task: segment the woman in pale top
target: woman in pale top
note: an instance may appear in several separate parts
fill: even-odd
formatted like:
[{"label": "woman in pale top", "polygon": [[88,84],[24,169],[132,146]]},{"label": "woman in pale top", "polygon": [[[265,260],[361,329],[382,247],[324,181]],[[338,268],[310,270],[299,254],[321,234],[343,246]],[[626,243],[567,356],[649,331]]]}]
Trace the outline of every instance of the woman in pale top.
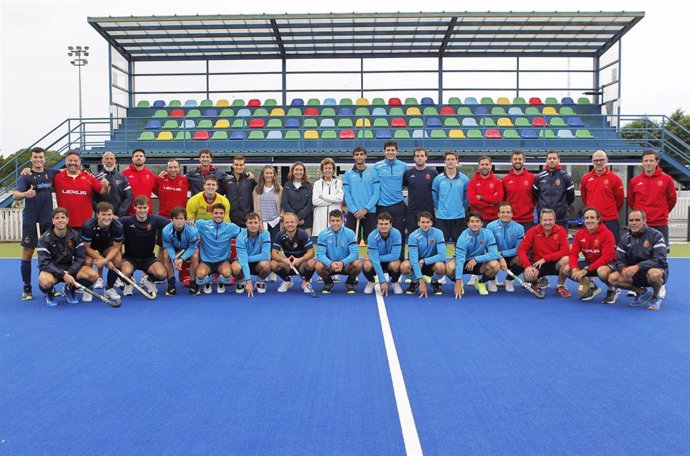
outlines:
[{"label": "woman in pale top", "polygon": [[334,177],[336,166],[334,160],[330,158],[324,158],[320,164],[320,169],[322,177],[313,184],[312,191],[313,217],[313,235],[316,236],[323,230],[329,226],[328,221],[329,213],[335,209],[341,209],[341,205],[344,198],[342,180]]},{"label": "woman in pale top", "polygon": [[295,162],[291,167],[288,176],[288,180],[283,187],[282,200],[282,208],[284,212],[290,212],[295,213],[298,217],[298,228],[303,229],[311,234],[311,230],[313,217],[312,202],[312,188],[305,165],[301,162]]},{"label": "woman in pale top", "polygon": [[253,201],[254,209],[260,214],[265,227],[269,231],[272,241],[279,231],[282,211],[282,188],[276,177],[275,169],[270,165],[266,165],[262,169],[259,175],[258,182],[253,192]]}]

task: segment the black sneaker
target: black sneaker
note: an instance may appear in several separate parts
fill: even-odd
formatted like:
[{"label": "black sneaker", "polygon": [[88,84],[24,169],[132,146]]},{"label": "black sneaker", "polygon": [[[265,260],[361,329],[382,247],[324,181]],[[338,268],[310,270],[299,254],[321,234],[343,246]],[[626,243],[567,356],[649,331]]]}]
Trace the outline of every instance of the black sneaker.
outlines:
[{"label": "black sneaker", "polygon": [[168,285],[168,286],[165,291],[165,296],[174,296],[177,294],[176,287],[175,285]]},{"label": "black sneaker", "polygon": [[432,282],[431,285],[432,291],[434,295],[441,295],[443,294],[441,286],[441,284],[437,282]]},{"label": "black sneaker", "polygon": [[620,293],[620,289],[618,288],[613,288],[613,287],[608,289],[605,297],[602,301],[602,303],[607,304],[615,304],[617,298]]},{"label": "black sneaker", "polygon": [[194,282],[191,285],[190,283],[189,292],[191,294],[197,296],[201,294],[201,292],[198,286],[199,285]]},{"label": "black sneaker", "polygon": [[345,286],[347,295],[348,294],[352,294],[356,293],[355,284],[353,283],[347,283],[346,281]]},{"label": "black sneaker", "polygon": [[414,294],[417,290],[419,286],[419,282],[417,281],[415,282],[410,282],[410,284],[408,287],[405,292],[407,294]]},{"label": "black sneaker", "polygon": [[334,282],[329,282],[331,283],[325,283],[323,288],[322,291],[323,294],[330,294],[332,289],[334,285]]},{"label": "black sneaker", "polygon": [[31,286],[25,286],[23,292],[22,296],[22,300],[32,300],[33,298],[32,294],[32,290]]}]

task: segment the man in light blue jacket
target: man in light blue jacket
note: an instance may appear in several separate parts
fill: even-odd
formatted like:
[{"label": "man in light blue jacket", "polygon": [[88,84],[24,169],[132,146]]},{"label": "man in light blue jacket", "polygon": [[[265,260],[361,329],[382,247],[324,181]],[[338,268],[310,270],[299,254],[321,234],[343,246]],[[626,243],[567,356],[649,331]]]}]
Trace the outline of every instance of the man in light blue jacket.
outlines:
[{"label": "man in light blue jacket", "polygon": [[377,215],[377,229],[370,234],[367,241],[368,257],[364,262],[363,267],[363,274],[367,278],[368,282],[363,293],[369,294],[373,292],[375,285],[375,277],[378,277],[382,294],[387,297],[388,291],[388,284],[385,276],[385,272],[390,273],[391,285],[395,294],[402,294],[402,289],[398,281],[400,277],[400,256],[402,248],[402,239],[400,231],[392,227],[392,218],[389,213],[384,213]]},{"label": "man in light blue jacket", "polygon": [[327,294],[331,292],[334,284],[331,276],[335,274],[347,275],[348,277],[345,283],[346,290],[349,295],[355,293],[355,281],[362,269],[362,265],[359,260],[358,245],[353,231],[343,225],[343,216],[341,210],[332,210],[329,215],[329,227],[319,233],[317,242],[316,267],[316,272],[324,281],[324,287],[322,293]]},{"label": "man in light blue jacket", "polygon": [[433,216],[428,212],[419,212],[418,217],[418,224],[419,228],[411,233],[408,239],[408,251],[409,259],[402,262],[400,271],[404,274],[414,274],[410,284],[405,294],[414,294],[419,289],[419,297],[427,297],[427,290],[424,276],[431,276],[432,291],[436,295],[442,295],[441,285],[439,281],[446,272],[446,247],[443,233],[438,229],[433,227]]},{"label": "man in light blue jacket", "polygon": [[[511,203],[505,201],[498,204],[498,210],[499,219],[489,223],[486,228],[493,232],[497,245],[498,250],[501,257],[499,261],[500,267],[503,271],[510,270],[513,274],[517,275],[521,274],[524,270],[519,260],[517,253],[518,248],[524,237],[524,229],[523,225],[512,220],[513,215],[513,211]],[[509,275],[506,275],[505,288],[506,292],[514,292],[513,278]],[[492,279],[487,283],[487,287],[490,292],[496,292],[497,288],[496,279]]]},{"label": "man in light blue jacket", "polygon": [[[376,206],[379,200],[380,192],[380,182],[378,174],[373,167],[367,167],[366,162],[367,152],[365,148],[357,146],[353,151],[354,166],[343,175],[343,191],[344,201],[347,207],[347,228],[354,231],[359,220],[360,229],[364,232],[362,238],[367,236],[376,228]],[[358,240],[360,233],[356,233]]]},{"label": "man in light blue jacket", "polygon": [[469,178],[457,169],[458,159],[457,152],[445,152],[444,158],[445,168],[443,173],[435,177],[432,186],[432,195],[434,206],[436,210],[436,226],[443,232],[446,242],[455,242],[466,227],[465,214],[468,204],[467,193]]}]

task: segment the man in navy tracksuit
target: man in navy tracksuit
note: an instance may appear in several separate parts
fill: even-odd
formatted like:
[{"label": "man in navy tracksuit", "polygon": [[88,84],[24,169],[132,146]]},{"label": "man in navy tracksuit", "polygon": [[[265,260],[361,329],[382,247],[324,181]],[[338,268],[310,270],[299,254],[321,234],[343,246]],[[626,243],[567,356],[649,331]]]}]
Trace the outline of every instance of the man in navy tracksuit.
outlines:
[{"label": "man in navy tracksuit", "polygon": [[407,169],[407,165],[397,158],[398,146],[396,141],[389,141],[384,144],[384,149],[385,159],[376,163],[374,167],[378,174],[381,184],[381,188],[380,197],[377,206],[377,215],[386,212],[390,214],[393,220],[393,226],[403,234],[405,229],[405,215],[407,210],[402,192],[403,186],[403,177]]},{"label": "man in navy tracksuit", "polygon": [[[353,157],[355,164],[352,169],[347,171],[343,177],[343,185],[344,201],[347,207],[347,215],[346,228],[355,231],[358,219],[360,222],[360,230],[363,229],[365,238],[376,226],[376,208],[380,195],[380,182],[378,174],[373,167],[367,167],[366,162],[367,152],[364,147],[356,147],[353,151]],[[358,239],[360,234],[356,233]]]},{"label": "man in navy tracksuit", "polygon": [[[499,260],[500,268],[505,271],[509,268],[513,274],[518,275],[522,273],[524,269],[521,264],[517,252],[520,244],[524,238],[524,227],[519,223],[512,220],[513,214],[512,204],[508,202],[501,202],[498,206],[498,211],[499,219],[489,223],[485,228],[493,233],[496,240],[498,250],[501,257]],[[513,278],[507,274],[505,281],[505,288],[506,292],[514,292]],[[497,291],[496,279],[492,279],[487,283],[488,291],[493,292]]]},{"label": "man in navy tracksuit", "polygon": [[432,186],[434,178],[439,174],[434,168],[426,167],[427,155],[427,151],[422,147],[417,147],[414,152],[414,158],[415,165],[407,169],[403,176],[403,184],[408,190],[408,197],[407,212],[405,218],[406,229],[408,234],[417,229],[417,215],[421,212],[426,211],[434,214],[435,212],[432,195]]},{"label": "man in navy tracksuit", "polygon": [[569,206],[575,201],[575,196],[574,185],[571,177],[560,165],[559,153],[555,151],[548,151],[546,158],[546,169],[537,175],[534,181],[533,190],[534,199],[537,203],[537,213],[541,214],[542,209],[551,209],[555,211],[557,224],[563,226],[567,233],[568,227],[568,216]]}]

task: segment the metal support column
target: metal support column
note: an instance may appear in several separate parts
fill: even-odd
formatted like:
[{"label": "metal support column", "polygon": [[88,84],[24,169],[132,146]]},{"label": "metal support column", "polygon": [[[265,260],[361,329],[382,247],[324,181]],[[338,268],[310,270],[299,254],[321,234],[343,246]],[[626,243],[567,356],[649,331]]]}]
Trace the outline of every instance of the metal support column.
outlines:
[{"label": "metal support column", "polygon": [[520,57],[516,57],[516,97],[520,97]]},{"label": "metal support column", "polygon": [[364,98],[364,59],[360,57],[360,98]]},{"label": "metal support column", "polygon": [[594,71],[593,72],[593,85],[592,90],[594,93],[593,103],[599,105],[601,101],[600,98],[603,94],[603,90],[601,90],[600,85],[600,57],[596,56],[593,60]]},{"label": "metal support column", "polygon": [[205,69],[206,89],[206,99],[210,99],[210,64],[209,60],[205,60]]},{"label": "metal support column", "polygon": [[439,55],[438,64],[438,100],[437,102],[440,106],[443,102],[443,57]]},{"label": "metal support column", "polygon": [[282,58],[281,83],[282,105],[285,106],[287,105],[287,62],[286,58]]}]

